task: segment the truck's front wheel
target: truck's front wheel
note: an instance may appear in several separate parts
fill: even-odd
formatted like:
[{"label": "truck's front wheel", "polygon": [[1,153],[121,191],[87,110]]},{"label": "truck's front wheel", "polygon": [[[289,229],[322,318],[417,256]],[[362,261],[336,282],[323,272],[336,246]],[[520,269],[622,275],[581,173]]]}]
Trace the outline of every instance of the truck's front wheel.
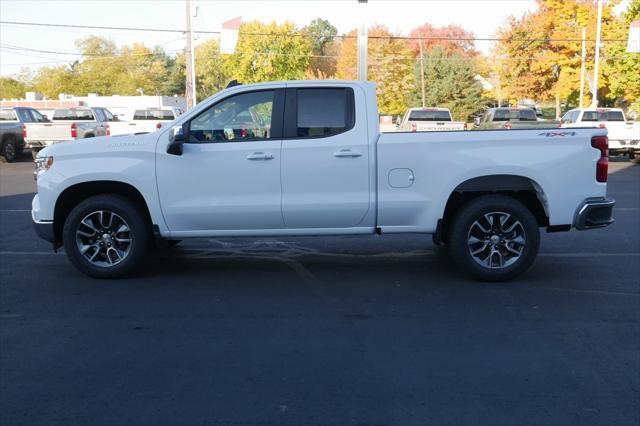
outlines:
[{"label": "truck's front wheel", "polygon": [[463,206],[454,219],[450,231],[450,250],[454,261],[477,279],[488,281],[503,281],[511,279],[525,272],[535,260],[539,249],[540,239],[537,221],[528,208],[513,198],[501,195],[489,195],[476,198]]},{"label": "truck's front wheel", "polygon": [[66,253],[73,265],[85,274],[97,278],[115,278],[123,276],[132,271],[141,261],[148,248],[149,240],[149,229],[144,217],[136,205],[124,197],[117,195],[99,195],[87,199],[78,204],[69,214],[63,228],[63,240]]}]

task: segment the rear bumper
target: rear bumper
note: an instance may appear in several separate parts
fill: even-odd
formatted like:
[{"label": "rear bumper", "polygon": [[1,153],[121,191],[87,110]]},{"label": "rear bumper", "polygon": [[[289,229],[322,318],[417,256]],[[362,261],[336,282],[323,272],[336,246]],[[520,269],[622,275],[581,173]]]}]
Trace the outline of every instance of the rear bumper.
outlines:
[{"label": "rear bumper", "polygon": [[606,198],[598,198],[588,199],[583,202],[578,209],[575,216],[574,225],[576,229],[581,230],[593,229],[605,227],[613,223],[613,208],[615,204],[615,199],[604,197]]}]

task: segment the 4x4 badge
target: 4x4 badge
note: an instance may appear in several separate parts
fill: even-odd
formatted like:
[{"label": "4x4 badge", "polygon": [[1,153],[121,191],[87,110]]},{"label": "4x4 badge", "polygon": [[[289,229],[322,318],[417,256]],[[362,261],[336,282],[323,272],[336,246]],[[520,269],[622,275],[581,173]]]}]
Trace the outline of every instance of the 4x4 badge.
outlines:
[{"label": "4x4 badge", "polygon": [[576,132],[572,132],[574,131],[570,132],[547,132],[539,133],[539,136],[554,137],[574,136],[575,136]]}]

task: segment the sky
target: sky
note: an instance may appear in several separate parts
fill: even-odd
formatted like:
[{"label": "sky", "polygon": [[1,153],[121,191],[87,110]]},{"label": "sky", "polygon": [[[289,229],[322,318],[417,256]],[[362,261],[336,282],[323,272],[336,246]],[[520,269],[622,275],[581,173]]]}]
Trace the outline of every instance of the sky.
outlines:
[{"label": "sky", "polygon": [[[478,39],[492,37],[510,15],[520,16],[537,8],[535,0],[369,0],[368,5],[359,5],[356,0],[265,0],[261,1],[239,0],[232,1],[212,0],[191,0],[198,9],[198,15],[193,21],[194,30],[219,31],[223,22],[239,16],[245,21],[257,19],[264,22],[289,20],[302,27],[317,17],[327,19],[342,33],[358,27],[363,15],[370,24],[381,23],[394,31],[407,35],[411,29],[425,23],[440,26],[455,24],[473,32]],[[145,28],[185,29],[185,0],[0,0],[0,20],[9,21]],[[172,55],[185,47],[185,37],[178,33],[31,27],[0,23],[0,43],[27,48],[69,53],[77,52],[74,40],[90,35],[105,36],[119,45],[141,42],[149,46],[159,45]],[[0,76],[17,74],[23,66],[34,70],[42,66],[49,66],[71,62],[79,55],[67,54],[63,55],[37,52],[20,52],[0,50]],[[491,42],[480,41],[475,44],[480,51],[488,53]],[[216,35],[196,35],[196,44]]]}]

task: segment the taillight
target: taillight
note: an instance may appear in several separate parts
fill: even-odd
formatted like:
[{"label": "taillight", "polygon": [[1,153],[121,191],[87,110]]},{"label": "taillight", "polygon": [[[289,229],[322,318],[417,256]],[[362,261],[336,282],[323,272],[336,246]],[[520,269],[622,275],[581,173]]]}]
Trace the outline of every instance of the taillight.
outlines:
[{"label": "taillight", "polygon": [[608,136],[593,136],[591,140],[591,146],[599,150],[601,155],[597,162],[596,167],[596,178],[597,182],[607,182],[608,174]]},{"label": "taillight", "polygon": [[466,130],[468,129],[468,126],[466,122],[464,122],[464,124],[463,129]]},{"label": "taillight", "polygon": [[411,123],[411,132],[417,132],[417,124],[415,123]]},{"label": "taillight", "polygon": [[246,128],[242,128],[241,131],[241,136],[242,138],[246,138],[247,136],[247,132]]},{"label": "taillight", "polygon": [[599,123],[599,127],[598,125],[599,128],[604,128],[606,127],[605,123]]},{"label": "taillight", "polygon": [[25,126],[23,123],[22,128],[23,139],[26,139],[27,137],[27,129],[26,124]]},{"label": "taillight", "polygon": [[161,121],[160,123],[159,121],[156,125],[156,129],[158,130],[161,129],[162,125]]},{"label": "taillight", "polygon": [[77,125],[76,123],[72,123],[71,126],[71,138],[77,138]]},{"label": "taillight", "polygon": [[110,126],[108,125],[106,125],[106,136],[110,136],[111,134],[110,130]]},{"label": "taillight", "polygon": [[512,126],[510,122],[506,122],[503,126],[504,129],[506,129],[510,130],[512,127]]}]

